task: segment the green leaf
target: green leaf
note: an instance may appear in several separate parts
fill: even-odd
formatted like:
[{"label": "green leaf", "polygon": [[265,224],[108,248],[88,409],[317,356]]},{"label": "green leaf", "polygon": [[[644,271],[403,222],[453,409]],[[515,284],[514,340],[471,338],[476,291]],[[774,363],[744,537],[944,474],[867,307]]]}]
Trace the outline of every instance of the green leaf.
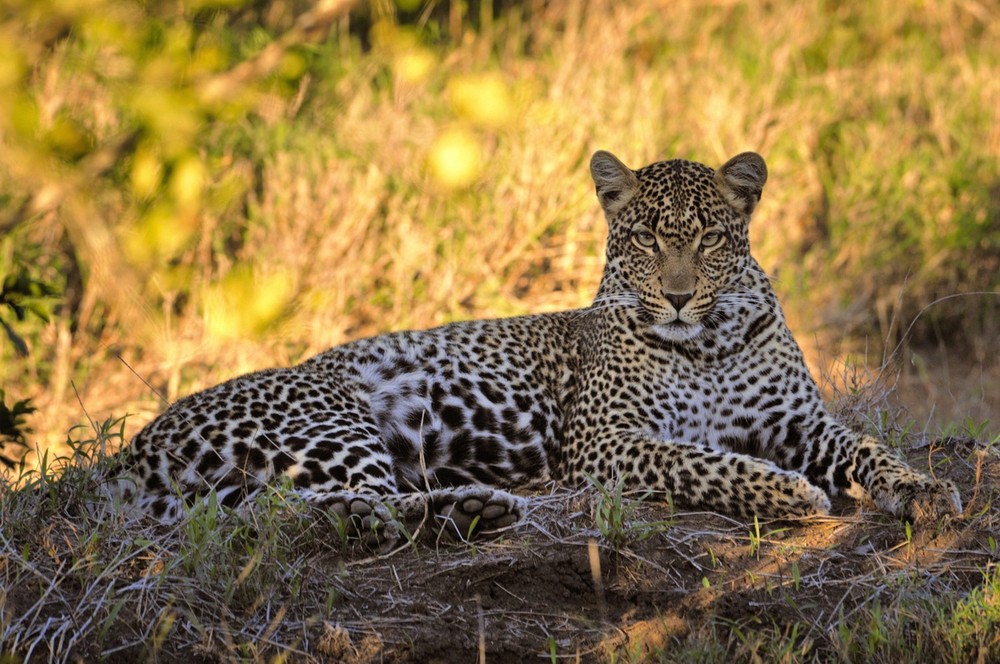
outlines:
[{"label": "green leaf", "polygon": [[[25,437],[32,430],[26,426],[25,417],[36,410],[29,399],[17,401],[10,408],[7,404],[4,391],[0,388],[0,452],[5,443],[10,443],[25,448],[29,447]],[[0,454],[0,462],[10,468],[16,467],[16,460],[5,454]]]},{"label": "green leaf", "polygon": [[21,357],[26,357],[28,354],[28,347],[24,340],[4,321],[0,318],[0,326],[2,326],[7,336],[14,346],[17,354]]}]

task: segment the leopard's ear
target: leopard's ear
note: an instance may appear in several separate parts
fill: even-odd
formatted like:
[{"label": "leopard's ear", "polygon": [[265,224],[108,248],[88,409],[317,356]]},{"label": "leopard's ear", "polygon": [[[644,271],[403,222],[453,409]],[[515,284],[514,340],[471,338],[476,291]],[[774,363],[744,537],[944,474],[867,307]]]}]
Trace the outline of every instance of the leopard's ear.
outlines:
[{"label": "leopard's ear", "polygon": [[609,219],[623,208],[639,189],[639,182],[634,172],[611,153],[603,150],[595,153],[591,158],[590,165],[591,174],[596,186],[597,195],[601,205]]},{"label": "leopard's ear", "polygon": [[744,152],[732,158],[715,172],[715,184],[722,195],[729,204],[743,214],[750,215],[761,198],[762,191],[767,179],[767,168],[764,159],[759,155],[753,152]]}]

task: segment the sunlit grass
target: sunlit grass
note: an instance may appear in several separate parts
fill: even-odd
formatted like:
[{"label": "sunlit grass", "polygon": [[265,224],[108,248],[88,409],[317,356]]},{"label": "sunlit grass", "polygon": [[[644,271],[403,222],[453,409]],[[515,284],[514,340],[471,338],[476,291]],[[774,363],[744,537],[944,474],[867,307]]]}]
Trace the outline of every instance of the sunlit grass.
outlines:
[{"label": "sunlit grass", "polygon": [[109,420],[71,432],[73,457],[44,456],[40,467],[26,471],[19,489],[0,484],[0,652],[27,660],[42,657],[57,662],[126,657],[172,661],[198,656],[228,661],[323,655],[330,630],[342,630],[352,653],[371,635],[371,654],[389,660],[447,646],[457,656],[473,652],[477,618],[471,598],[478,592],[488,601],[487,661],[508,652],[574,658],[579,651],[599,661],[644,662],[732,661],[831,662],[990,662],[1000,656],[1000,577],[997,572],[997,459],[990,441],[969,439],[951,453],[983,460],[976,472],[961,463],[937,469],[960,483],[972,509],[949,525],[915,530],[888,517],[852,507],[839,516],[801,522],[742,523],[712,514],[684,512],[645,497],[622,496],[620,487],[594,487],[535,496],[525,523],[500,540],[448,544],[429,535],[383,556],[348,538],[337,517],[310,508],[284,485],[263,493],[250,505],[231,511],[208,497],[174,525],[128,519],[109,503],[94,503],[101,478],[114,471],[114,458],[105,455],[125,437],[122,420]]}]

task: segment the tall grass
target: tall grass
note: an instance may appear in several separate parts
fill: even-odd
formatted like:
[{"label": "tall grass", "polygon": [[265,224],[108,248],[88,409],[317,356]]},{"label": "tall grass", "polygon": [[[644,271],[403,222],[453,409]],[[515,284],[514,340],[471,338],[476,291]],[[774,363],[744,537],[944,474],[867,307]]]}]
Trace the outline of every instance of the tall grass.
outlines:
[{"label": "tall grass", "polygon": [[[552,310],[586,304],[595,291],[602,262],[604,227],[585,166],[594,149],[610,149],[636,167],[661,158],[687,157],[716,166],[743,149],[762,152],[772,173],[752,229],[757,255],[776,279],[794,330],[807,342],[831,335],[897,341],[903,327],[931,300],[957,292],[995,290],[1000,283],[1000,10],[992,3],[947,1],[846,3],[660,2],[592,1],[506,7],[491,21],[438,23],[400,22],[379,2],[363,20],[372,24],[362,35],[345,21],[328,41],[312,47],[296,88],[250,119],[216,118],[195,153],[204,182],[204,202],[176,247],[134,204],[135,178],[144,173],[139,152],[117,166],[119,177],[99,182],[87,205],[109,230],[108,251],[84,250],[62,231],[60,212],[38,218],[0,241],[0,268],[26,257],[74,300],[49,326],[31,332],[31,358],[19,361],[5,344],[0,379],[21,397],[32,396],[38,408],[34,421],[42,445],[56,444],[86,409],[94,420],[129,412],[132,432],[170,400],[246,370],[296,361],[334,344],[382,330],[428,326],[459,319]],[[81,46],[69,39],[31,80],[39,105],[78,118],[99,140],[128,125],[98,77],[80,77]],[[918,332],[961,324],[955,343],[997,326],[996,299],[970,298],[933,307]],[[235,21],[228,38],[246,44],[264,33]],[[98,276],[136,274],[135,288],[118,294],[129,282]],[[7,193],[21,182],[15,169],[1,179]],[[74,273],[71,253],[82,254],[82,273]]]}]

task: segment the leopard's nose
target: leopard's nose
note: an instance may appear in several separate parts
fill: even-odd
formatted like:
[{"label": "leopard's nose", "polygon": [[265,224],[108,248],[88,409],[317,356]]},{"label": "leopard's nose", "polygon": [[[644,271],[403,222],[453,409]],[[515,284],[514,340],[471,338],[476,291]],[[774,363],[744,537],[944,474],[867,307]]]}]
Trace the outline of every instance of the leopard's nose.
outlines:
[{"label": "leopard's nose", "polygon": [[692,299],[694,293],[685,293],[683,294],[665,294],[666,299],[671,303],[677,312],[680,312],[686,303]]}]

